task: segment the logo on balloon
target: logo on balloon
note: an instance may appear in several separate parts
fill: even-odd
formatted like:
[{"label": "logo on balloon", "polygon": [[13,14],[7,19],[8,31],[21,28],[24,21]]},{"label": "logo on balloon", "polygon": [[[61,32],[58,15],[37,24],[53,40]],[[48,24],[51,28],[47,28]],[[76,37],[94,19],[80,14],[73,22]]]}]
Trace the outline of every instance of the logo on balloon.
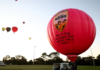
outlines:
[{"label": "logo on balloon", "polygon": [[64,11],[62,11],[56,14],[53,21],[54,25],[58,31],[59,30],[61,32],[62,32],[66,25],[68,20],[68,11],[66,10]]}]

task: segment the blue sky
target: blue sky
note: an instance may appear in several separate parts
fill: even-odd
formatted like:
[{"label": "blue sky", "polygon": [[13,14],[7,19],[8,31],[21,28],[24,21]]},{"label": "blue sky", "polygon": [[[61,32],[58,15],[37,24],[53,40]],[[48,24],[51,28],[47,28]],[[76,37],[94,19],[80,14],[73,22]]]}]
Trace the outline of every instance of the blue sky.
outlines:
[{"label": "blue sky", "polygon": [[[96,26],[96,37],[91,47],[92,47],[93,55],[96,56],[99,54],[100,54],[100,35],[100,0],[17,0],[19,1],[11,0],[0,0],[0,28],[5,27],[10,27],[17,26],[18,28],[18,30],[14,35],[12,31],[11,31],[8,33],[5,31],[0,30],[0,60],[2,60],[4,56],[9,55],[12,57],[19,54],[24,56],[29,60],[33,59],[34,50],[34,46],[36,46],[35,51],[35,58],[36,58],[40,57],[43,52],[46,52],[48,54],[55,51],[49,43],[47,37],[46,33],[47,29],[47,25],[50,20],[54,14],[55,14],[59,11],[68,8],[74,8],[82,10],[88,14],[89,15],[90,15],[94,22]],[[91,52],[89,48],[88,50],[81,54],[80,55],[80,56],[85,57],[91,55]],[[61,57],[65,60],[66,58],[67,57],[61,54],[60,53],[60,57]],[[30,40],[27,38],[31,37],[32,39]],[[22,24],[23,21],[25,21],[25,24]]]}]

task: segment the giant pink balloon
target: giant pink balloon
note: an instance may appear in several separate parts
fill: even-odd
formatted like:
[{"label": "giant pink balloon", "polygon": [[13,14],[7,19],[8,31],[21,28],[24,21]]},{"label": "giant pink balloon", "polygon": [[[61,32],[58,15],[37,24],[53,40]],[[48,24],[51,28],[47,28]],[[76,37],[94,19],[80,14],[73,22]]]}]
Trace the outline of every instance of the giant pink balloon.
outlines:
[{"label": "giant pink balloon", "polygon": [[47,33],[48,39],[51,45],[56,51],[61,53],[62,54],[66,55],[72,62],[76,62],[75,61],[77,57],[77,55],[78,55],[86,51],[92,44],[95,38],[96,32],[96,28],[94,23],[92,19],[89,15],[82,11],[77,9],[69,8],[70,9],[66,9],[59,12],[52,17],[48,24],[47,29]]}]

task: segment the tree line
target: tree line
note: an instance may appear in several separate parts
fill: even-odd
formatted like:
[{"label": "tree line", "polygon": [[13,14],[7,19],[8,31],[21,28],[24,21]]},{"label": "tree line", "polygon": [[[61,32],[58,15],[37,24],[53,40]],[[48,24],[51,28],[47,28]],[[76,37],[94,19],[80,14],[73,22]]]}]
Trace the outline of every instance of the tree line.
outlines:
[{"label": "tree line", "polygon": [[100,53],[96,58],[91,56],[86,57],[82,57],[78,56],[75,62],[77,65],[91,65],[100,66]]},{"label": "tree line", "polygon": [[[57,52],[51,52],[51,53],[47,55],[47,53],[45,52],[43,53],[42,54],[39,58],[34,59],[34,61],[32,60],[27,61],[27,60],[24,56],[20,55],[16,55],[15,57],[10,57],[10,55],[6,55],[3,59],[2,61],[7,65],[33,65],[34,62],[34,65],[52,65],[54,63],[60,63],[67,62],[71,63],[71,62],[67,57],[65,62],[62,58],[61,59],[59,55],[61,55]],[[100,54],[95,58],[91,56],[85,57],[78,56],[75,62],[77,65],[95,65],[93,63],[93,59],[95,64],[96,65],[100,66]]]}]

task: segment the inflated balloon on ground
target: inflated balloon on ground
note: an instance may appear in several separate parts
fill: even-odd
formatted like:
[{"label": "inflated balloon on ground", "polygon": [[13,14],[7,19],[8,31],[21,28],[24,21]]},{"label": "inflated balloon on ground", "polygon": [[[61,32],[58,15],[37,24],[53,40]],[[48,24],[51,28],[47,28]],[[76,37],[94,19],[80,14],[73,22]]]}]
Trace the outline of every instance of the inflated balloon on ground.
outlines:
[{"label": "inflated balloon on ground", "polygon": [[51,45],[56,51],[61,53],[62,54],[66,55],[72,62],[76,62],[75,61],[77,57],[77,55],[78,55],[86,51],[92,44],[95,38],[96,32],[96,28],[94,23],[91,17],[87,14],[81,10],[70,8],[68,9],[62,10],[60,11],[52,17],[47,26],[47,33],[48,39]]}]

